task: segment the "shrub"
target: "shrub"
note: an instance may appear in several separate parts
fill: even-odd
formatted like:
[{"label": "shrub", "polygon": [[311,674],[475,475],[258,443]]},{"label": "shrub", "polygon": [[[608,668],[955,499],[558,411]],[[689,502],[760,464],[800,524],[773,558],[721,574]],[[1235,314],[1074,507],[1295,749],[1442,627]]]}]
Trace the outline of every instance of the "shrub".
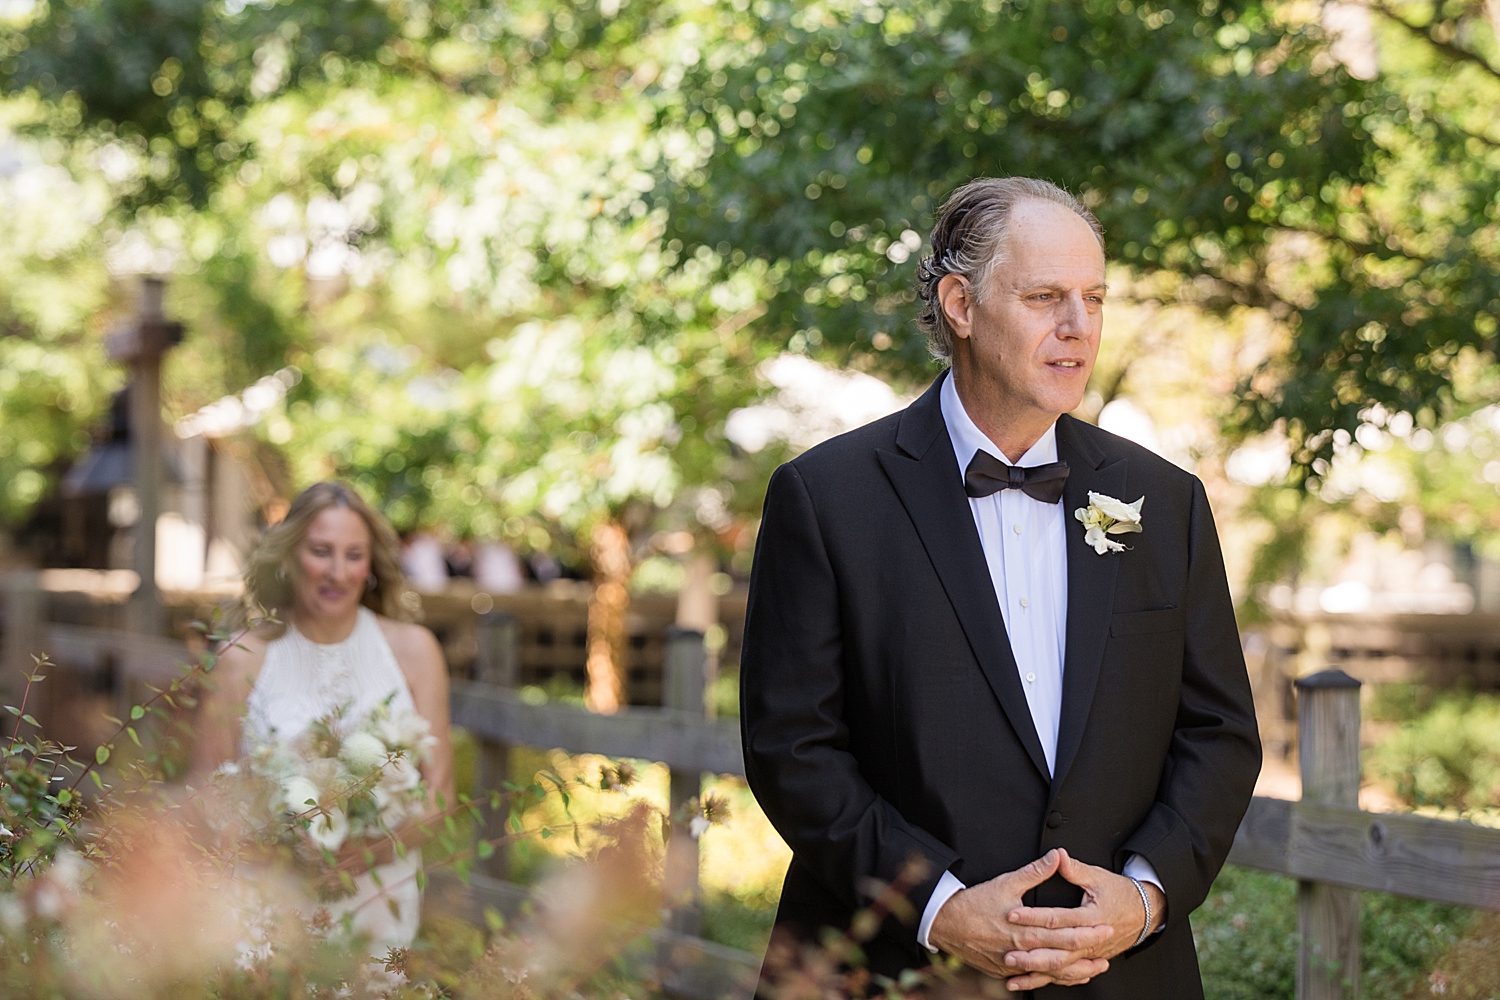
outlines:
[{"label": "shrub", "polygon": [[[1226,865],[1205,904],[1191,917],[1207,1000],[1294,1000],[1298,945],[1297,924],[1297,883],[1293,879]],[[1473,910],[1377,893],[1363,893],[1361,901],[1361,995],[1367,1000],[1400,1000],[1426,978],[1474,920]]]},{"label": "shrub", "polygon": [[1369,751],[1366,768],[1372,777],[1389,784],[1408,807],[1453,810],[1468,816],[1500,807],[1500,696],[1452,693],[1436,696],[1430,706],[1404,721],[1395,735]]}]

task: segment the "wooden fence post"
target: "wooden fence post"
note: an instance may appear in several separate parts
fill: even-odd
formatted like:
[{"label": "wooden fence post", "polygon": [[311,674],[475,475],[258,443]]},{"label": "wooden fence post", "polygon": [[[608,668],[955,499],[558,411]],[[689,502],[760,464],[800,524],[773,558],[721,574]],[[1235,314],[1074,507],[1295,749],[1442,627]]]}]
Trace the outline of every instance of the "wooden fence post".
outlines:
[{"label": "wooden fence post", "polygon": [[[673,819],[667,850],[665,889],[671,916],[668,928],[680,934],[698,936],[701,924],[701,895],[699,887],[699,845],[688,822],[678,822],[701,793],[702,773],[673,769],[670,779],[670,808]],[[673,626],[667,630],[663,679],[663,707],[698,715],[705,714],[706,651],[703,632]]]},{"label": "wooden fence post", "polygon": [[[513,615],[503,612],[490,612],[480,617],[476,632],[477,647],[475,681],[513,689],[519,675],[518,623]],[[491,790],[503,790],[504,783],[510,779],[510,744],[481,737],[478,741],[478,756],[472,797],[477,801],[485,799]],[[481,836],[489,841],[507,835],[506,822],[510,813],[509,806],[503,803],[498,810],[482,805],[483,822]],[[502,880],[509,875],[509,849],[502,843],[490,857],[481,861],[478,867],[485,874]]]},{"label": "wooden fence post", "polygon": [[[40,588],[40,574],[34,571],[14,571],[4,577],[3,651],[0,655],[0,697],[5,705],[18,705],[25,682],[22,677],[34,671],[33,655],[42,653],[40,632],[44,619],[44,595]],[[29,706],[28,714],[37,714],[36,706]]]},{"label": "wooden fence post", "polygon": [[[1359,778],[1360,682],[1340,670],[1327,670],[1298,680],[1298,733],[1303,802],[1358,809]],[[1359,993],[1360,953],[1360,893],[1354,890],[1311,881],[1298,882],[1298,923],[1300,943],[1296,980],[1297,1000],[1357,1000]]]}]

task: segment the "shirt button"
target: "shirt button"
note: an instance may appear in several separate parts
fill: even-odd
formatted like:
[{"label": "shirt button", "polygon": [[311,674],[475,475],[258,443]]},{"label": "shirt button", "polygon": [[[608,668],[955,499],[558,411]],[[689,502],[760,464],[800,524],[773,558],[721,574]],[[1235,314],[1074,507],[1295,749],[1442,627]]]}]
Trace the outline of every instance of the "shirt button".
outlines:
[{"label": "shirt button", "polygon": [[1018,535],[1022,533],[1022,527],[1018,524],[1014,524],[1013,527],[1014,532]]},{"label": "shirt button", "polygon": [[1025,676],[1026,681],[1029,683],[1035,682],[1036,676],[1034,672],[1028,672]]},{"label": "shirt button", "polygon": [[1026,597],[1022,597],[1019,602],[1022,608],[1029,608],[1029,601]]}]

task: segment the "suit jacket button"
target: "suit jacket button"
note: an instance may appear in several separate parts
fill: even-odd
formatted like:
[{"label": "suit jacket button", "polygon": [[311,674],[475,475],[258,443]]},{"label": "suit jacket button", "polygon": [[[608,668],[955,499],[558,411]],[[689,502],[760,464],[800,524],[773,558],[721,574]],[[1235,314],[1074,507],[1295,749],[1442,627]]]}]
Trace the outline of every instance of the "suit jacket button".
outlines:
[{"label": "suit jacket button", "polygon": [[1060,812],[1054,811],[1050,811],[1046,818],[1046,826],[1051,829],[1055,829],[1061,826],[1065,820],[1063,816]]}]

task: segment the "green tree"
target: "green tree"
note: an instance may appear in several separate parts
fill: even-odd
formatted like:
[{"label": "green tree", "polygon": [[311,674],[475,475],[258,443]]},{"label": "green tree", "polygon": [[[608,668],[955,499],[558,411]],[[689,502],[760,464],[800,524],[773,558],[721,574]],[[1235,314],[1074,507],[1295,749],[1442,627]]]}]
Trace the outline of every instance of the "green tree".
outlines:
[{"label": "green tree", "polygon": [[751,508],[774,450],[747,460],[722,446],[726,414],[758,392],[753,372],[765,351],[742,329],[758,310],[764,266],[724,270],[711,253],[681,263],[646,200],[656,165],[688,170],[698,150],[668,130],[652,132],[639,90],[623,86],[664,5],[640,4],[623,11],[534,2],[500,11],[475,3],[200,4],[98,0],[42,6],[3,41],[22,134],[55,144],[57,161],[105,186],[110,198],[99,222],[123,230],[117,246],[174,266],[172,307],[192,333],[168,364],[168,407],[182,415],[291,361],[306,376],[257,432],[289,459],[295,485],[333,474],[355,479],[404,529],[433,523],[528,544],[558,544],[592,566],[597,585],[590,620],[591,701],[606,710],[619,702],[627,584],[652,527],[686,523],[711,540],[698,509]]},{"label": "green tree", "polygon": [[679,85],[658,90],[660,120],[694,128],[713,148],[704,170],[659,190],[672,211],[671,233],[690,245],[731,247],[778,264],[784,277],[771,309],[777,331],[798,347],[877,365],[903,378],[926,378],[931,371],[914,325],[914,273],[936,206],[959,182],[984,173],[1050,177],[1079,193],[1104,222],[1111,256],[1141,274],[1162,273],[1164,299],[1191,298],[1210,310],[1245,304],[1268,310],[1292,330],[1291,346],[1240,387],[1239,430],[1285,428],[1302,471],[1332,456],[1334,429],[1353,430],[1372,401],[1396,411],[1450,406],[1453,360],[1466,351],[1491,352],[1499,304],[1500,140],[1486,111],[1499,101],[1493,34],[1476,3],[1375,6],[1416,40],[1381,33],[1386,70],[1375,80],[1356,80],[1329,52],[1328,31],[1288,5],[1247,2],[1116,2],[834,2],[811,5],[742,0],[698,14],[700,43]]}]

